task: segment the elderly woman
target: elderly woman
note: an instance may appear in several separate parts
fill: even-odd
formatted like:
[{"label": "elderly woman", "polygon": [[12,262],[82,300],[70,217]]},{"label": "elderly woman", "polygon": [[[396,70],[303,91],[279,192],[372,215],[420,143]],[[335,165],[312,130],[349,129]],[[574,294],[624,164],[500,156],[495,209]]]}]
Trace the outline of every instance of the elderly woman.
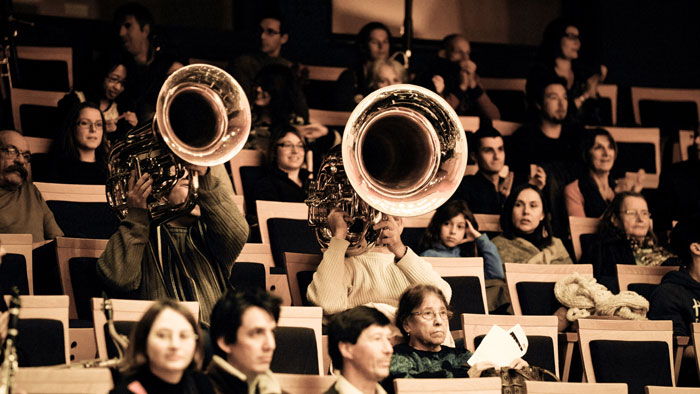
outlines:
[{"label": "elderly woman", "polygon": [[676,257],[658,244],[651,227],[651,217],[646,200],[639,192],[623,192],[617,194],[605,212],[601,221],[598,232],[582,243],[583,250],[581,262],[593,264],[594,275],[600,283],[605,284],[613,293],[618,291],[616,264],[623,264],[651,266],[666,265],[678,265]]},{"label": "elderly woman", "polygon": [[392,85],[406,83],[408,80],[407,72],[403,65],[394,59],[379,59],[371,63],[371,81],[369,86],[371,90],[374,90]]},{"label": "elderly woman", "polygon": [[504,209],[500,219],[500,223],[503,233],[493,240],[504,263],[549,264],[569,264],[573,263],[561,240],[552,236],[552,231],[543,202],[542,194],[537,187],[529,184],[523,184],[514,189],[504,203]]},{"label": "elderly woman", "polygon": [[[396,317],[396,325],[408,342],[395,345],[390,367],[390,374],[382,386],[391,388],[393,379],[400,378],[434,378],[479,377],[486,368],[500,368],[489,362],[478,362],[471,368],[467,363],[472,354],[469,350],[462,348],[454,348],[443,345],[449,329],[448,321],[451,315],[446,299],[441,290],[435,286],[424,284],[416,284],[405,290],[400,299]],[[510,367],[515,368],[521,368],[528,365],[525,360],[518,358],[513,361]]]},{"label": "elderly woman", "polygon": [[116,384],[113,393],[132,393],[136,394],[153,393],[172,393],[195,394],[214,393],[209,379],[199,371],[203,360],[203,347],[198,324],[190,312],[175,300],[161,300],[152,305],[133,329],[123,368],[125,380]]}]

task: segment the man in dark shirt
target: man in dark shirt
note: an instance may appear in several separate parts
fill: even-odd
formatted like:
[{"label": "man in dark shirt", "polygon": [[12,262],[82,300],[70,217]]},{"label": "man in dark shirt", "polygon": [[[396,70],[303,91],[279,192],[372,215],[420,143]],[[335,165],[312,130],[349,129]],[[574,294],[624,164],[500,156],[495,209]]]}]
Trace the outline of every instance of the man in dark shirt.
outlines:
[{"label": "man in dark shirt", "polygon": [[478,163],[479,171],[475,174],[464,177],[457,190],[451,199],[460,199],[466,201],[473,213],[494,214],[500,214],[505,198],[509,195],[513,180],[513,172],[509,173],[505,163],[504,141],[499,131],[490,126],[482,126],[472,137],[474,148],[471,153],[472,158]]},{"label": "man in dark shirt", "polygon": [[524,125],[513,134],[507,145],[509,166],[515,174],[515,184],[529,182],[542,190],[552,218],[553,235],[563,239],[568,239],[568,219],[563,192],[564,187],[575,179],[577,174],[575,157],[578,134],[570,124],[565,123],[568,107],[566,82],[563,78],[557,77],[543,83],[540,88],[536,104],[537,118],[535,122]]}]

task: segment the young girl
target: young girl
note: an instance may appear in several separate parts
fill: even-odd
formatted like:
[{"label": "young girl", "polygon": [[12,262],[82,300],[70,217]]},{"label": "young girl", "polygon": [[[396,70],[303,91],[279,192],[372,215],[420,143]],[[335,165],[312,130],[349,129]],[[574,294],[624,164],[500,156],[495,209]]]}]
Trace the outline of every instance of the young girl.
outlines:
[{"label": "young girl", "polygon": [[487,235],[479,232],[477,223],[473,214],[463,200],[452,200],[437,209],[421,240],[422,256],[429,257],[464,257],[481,256],[484,260],[485,279],[504,279],[503,265],[496,247],[489,239]]}]

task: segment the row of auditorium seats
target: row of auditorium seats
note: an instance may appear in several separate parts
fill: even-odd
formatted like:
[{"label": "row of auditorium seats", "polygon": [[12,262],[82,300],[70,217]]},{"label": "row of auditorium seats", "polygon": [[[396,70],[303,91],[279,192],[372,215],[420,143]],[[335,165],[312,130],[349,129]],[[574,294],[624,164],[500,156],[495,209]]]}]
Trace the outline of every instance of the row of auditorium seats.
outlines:
[{"label": "row of auditorium seats", "polygon": [[[34,71],[23,79],[32,82],[11,89],[12,110],[15,128],[30,136],[49,137],[58,123],[56,106],[59,99],[73,88],[73,80],[72,47],[38,47],[18,46],[18,58]],[[635,124],[647,127],[656,127],[677,129],[694,129],[698,125],[700,101],[700,89],[683,89],[631,87],[630,91]],[[501,110],[504,120],[518,122],[525,121],[525,78],[483,78],[482,83],[492,99]],[[305,91],[310,107],[328,111],[327,103],[332,102],[329,98],[333,93],[333,83],[344,69],[336,67],[301,65]],[[618,87],[614,85],[601,85],[598,90],[602,98],[610,102],[609,113],[605,118],[609,119],[608,125],[616,125],[618,108]],[[217,63],[204,59],[190,59],[191,63]],[[344,124],[328,124],[332,126],[343,126]]]},{"label": "row of auditorium seats", "polygon": [[[564,335],[557,332],[557,318],[551,315],[521,316],[461,314],[459,320],[465,347],[473,352],[494,324],[507,329],[519,323],[528,338],[528,348],[524,357],[531,365],[537,365],[553,371],[565,381],[569,380],[567,367],[559,368],[560,348],[565,347],[565,358],[571,358],[570,348],[577,343],[581,355],[586,382],[595,383],[626,383],[630,393],[641,393],[647,385],[676,386],[683,348],[700,340],[700,323],[693,324],[693,338],[673,338],[672,321],[639,321],[596,319],[579,319],[577,331]],[[23,296],[20,314],[20,329],[23,334],[18,344],[21,367],[66,364],[77,364],[90,358],[71,360],[69,354],[69,338],[65,331],[68,325],[68,296]],[[279,323],[280,329],[276,332],[277,348],[271,369],[275,372],[324,376],[328,370],[327,341],[321,333],[322,313],[319,307],[287,307],[282,308]],[[150,305],[152,301],[113,300],[115,326],[122,333],[127,333]],[[95,297],[92,301],[95,346],[92,353],[102,360],[115,357],[117,352],[110,350],[102,299]],[[198,303],[191,302],[185,304],[195,317],[198,313]],[[560,389],[571,387],[563,384]],[[566,343],[560,346],[562,338]]]}]

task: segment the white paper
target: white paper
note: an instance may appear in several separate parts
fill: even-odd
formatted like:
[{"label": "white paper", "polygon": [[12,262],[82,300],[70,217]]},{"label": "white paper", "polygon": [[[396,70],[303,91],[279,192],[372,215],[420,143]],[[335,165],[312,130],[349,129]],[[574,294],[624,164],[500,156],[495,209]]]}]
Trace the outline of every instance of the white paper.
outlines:
[{"label": "white paper", "polygon": [[515,359],[520,358],[527,352],[528,344],[527,338],[521,326],[518,324],[507,331],[496,325],[491,328],[472,356],[468,361],[468,365],[472,366],[478,362],[487,361],[499,366],[509,366]]}]

